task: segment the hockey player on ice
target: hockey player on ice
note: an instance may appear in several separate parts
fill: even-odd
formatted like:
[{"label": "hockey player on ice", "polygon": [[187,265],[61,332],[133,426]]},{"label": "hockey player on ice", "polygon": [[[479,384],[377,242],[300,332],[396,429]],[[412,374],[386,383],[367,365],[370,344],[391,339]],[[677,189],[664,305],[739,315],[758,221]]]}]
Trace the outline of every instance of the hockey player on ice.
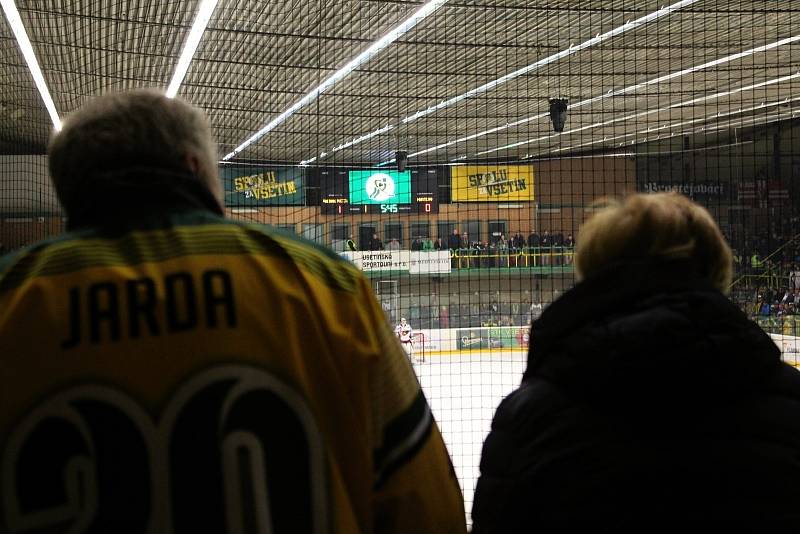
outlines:
[{"label": "hockey player on ice", "polygon": [[395,333],[400,340],[401,344],[406,352],[409,359],[414,363],[413,352],[413,343],[412,334],[413,330],[411,326],[407,323],[405,318],[401,318],[400,322],[395,329]]}]

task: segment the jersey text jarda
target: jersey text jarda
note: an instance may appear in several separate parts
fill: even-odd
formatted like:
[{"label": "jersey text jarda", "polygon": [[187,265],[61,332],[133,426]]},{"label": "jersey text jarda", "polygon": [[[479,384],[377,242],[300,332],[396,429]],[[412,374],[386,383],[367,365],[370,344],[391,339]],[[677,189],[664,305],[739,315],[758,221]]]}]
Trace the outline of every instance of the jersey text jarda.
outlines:
[{"label": "jersey text jarda", "polygon": [[206,270],[198,278],[187,272],[176,272],[168,274],[159,280],[148,277],[119,281],[99,281],[86,286],[74,286],[69,289],[69,323],[66,334],[61,343],[62,349],[70,349],[87,342],[94,344],[119,341],[123,338],[138,338],[142,336],[157,336],[192,330],[201,326],[211,329],[221,327],[234,328],[237,323],[232,281],[229,272],[222,270]]}]

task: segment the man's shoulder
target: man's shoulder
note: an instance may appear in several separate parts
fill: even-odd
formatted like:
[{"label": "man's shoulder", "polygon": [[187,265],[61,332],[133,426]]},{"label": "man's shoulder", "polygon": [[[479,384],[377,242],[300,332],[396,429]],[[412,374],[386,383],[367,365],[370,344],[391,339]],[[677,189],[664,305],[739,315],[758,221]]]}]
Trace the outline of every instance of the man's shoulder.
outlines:
[{"label": "man's shoulder", "polygon": [[6,290],[14,288],[31,276],[49,274],[50,269],[49,260],[54,251],[63,250],[69,247],[71,243],[91,236],[94,232],[88,231],[79,231],[75,232],[67,232],[46,238],[0,257],[0,293]]},{"label": "man's shoulder", "polygon": [[207,228],[215,227],[224,232],[229,232],[236,235],[235,239],[230,240],[231,246],[236,248],[235,252],[257,255],[284,257],[297,265],[306,272],[322,280],[327,285],[337,290],[354,291],[358,280],[363,274],[350,262],[330,249],[289,232],[272,226],[223,218],[210,214],[204,214],[205,218],[200,225]]},{"label": "man's shoulder", "polygon": [[0,260],[0,291],[11,289],[30,277],[64,273],[90,267],[133,265],[148,262],[158,262],[184,256],[262,256],[287,260],[334,289],[354,292],[361,273],[356,267],[330,250],[273,227],[227,219],[208,213],[184,213],[171,216],[157,224],[141,226],[135,229],[110,231],[92,229],[66,233],[30,246]]}]

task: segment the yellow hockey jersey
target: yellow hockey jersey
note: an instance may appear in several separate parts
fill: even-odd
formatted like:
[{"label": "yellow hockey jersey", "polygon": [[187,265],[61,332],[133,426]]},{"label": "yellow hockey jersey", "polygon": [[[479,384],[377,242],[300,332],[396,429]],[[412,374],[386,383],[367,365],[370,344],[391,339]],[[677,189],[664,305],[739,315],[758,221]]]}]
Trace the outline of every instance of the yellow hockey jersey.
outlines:
[{"label": "yellow hockey jersey", "polygon": [[28,248],[0,261],[0,532],[221,533],[225,532],[358,533],[386,532],[441,533],[466,531],[463,502],[447,451],[409,363],[361,272],[332,252],[271,229],[227,220],[202,211],[174,215],[118,232],[75,231]]}]

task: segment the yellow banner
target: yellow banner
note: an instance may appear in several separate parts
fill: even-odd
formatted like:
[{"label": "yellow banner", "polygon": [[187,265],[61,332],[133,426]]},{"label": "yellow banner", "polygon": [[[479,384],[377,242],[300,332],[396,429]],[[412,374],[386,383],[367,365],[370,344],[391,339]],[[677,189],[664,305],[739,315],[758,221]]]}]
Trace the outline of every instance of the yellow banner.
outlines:
[{"label": "yellow banner", "polygon": [[475,165],[451,166],[451,199],[455,202],[479,202],[534,201],[534,174],[532,166]]}]

